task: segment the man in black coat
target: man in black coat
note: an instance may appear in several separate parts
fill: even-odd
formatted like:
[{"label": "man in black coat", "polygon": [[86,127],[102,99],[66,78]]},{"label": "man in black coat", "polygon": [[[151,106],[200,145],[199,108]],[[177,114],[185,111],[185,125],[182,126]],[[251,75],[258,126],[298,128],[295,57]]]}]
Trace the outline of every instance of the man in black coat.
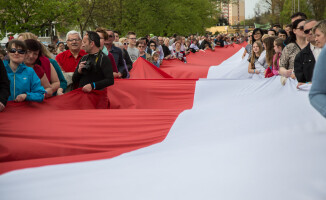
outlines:
[{"label": "man in black coat", "polygon": [[295,58],[294,65],[294,69],[295,75],[298,81],[298,86],[299,86],[308,82],[311,82],[315,64],[321,50],[321,49],[315,46],[315,38],[311,31],[317,22],[316,20],[309,20],[305,22],[304,28],[304,32],[306,36],[306,38],[309,43],[306,47],[299,52]]}]

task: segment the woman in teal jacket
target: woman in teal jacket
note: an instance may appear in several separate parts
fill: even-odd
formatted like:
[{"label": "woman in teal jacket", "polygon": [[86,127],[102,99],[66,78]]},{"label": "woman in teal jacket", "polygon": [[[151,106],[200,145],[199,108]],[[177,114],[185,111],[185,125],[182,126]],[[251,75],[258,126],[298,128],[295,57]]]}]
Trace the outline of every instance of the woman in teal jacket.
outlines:
[{"label": "woman in teal jacket", "polygon": [[17,40],[11,40],[8,45],[8,50],[9,60],[4,62],[8,77],[10,81],[10,90],[11,94],[8,99],[8,101],[22,102],[23,101],[34,101],[39,102],[43,101],[44,97],[45,91],[41,84],[40,80],[32,68],[26,66],[23,62],[25,57],[26,51],[26,46],[24,42]]}]

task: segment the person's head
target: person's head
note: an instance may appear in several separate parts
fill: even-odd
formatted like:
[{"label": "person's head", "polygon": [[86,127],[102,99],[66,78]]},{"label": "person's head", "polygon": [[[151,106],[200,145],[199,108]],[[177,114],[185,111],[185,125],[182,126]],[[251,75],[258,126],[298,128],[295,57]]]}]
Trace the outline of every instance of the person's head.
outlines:
[{"label": "person's head", "polygon": [[24,62],[27,66],[33,66],[41,55],[41,51],[42,49],[41,45],[37,40],[31,39],[26,39],[25,42],[27,50],[26,56]]},{"label": "person's head", "polygon": [[159,36],[158,39],[159,44],[161,45],[165,44],[164,43],[163,37]]},{"label": "person's head", "polygon": [[290,35],[291,30],[292,32],[292,24],[288,24],[288,26],[287,24],[284,30],[286,31],[288,38]]},{"label": "person's head", "polygon": [[52,43],[56,45],[59,41],[59,40],[58,36],[53,36],[52,39]]},{"label": "person's head", "polygon": [[262,39],[263,33],[262,29],[258,28],[254,29],[252,34],[253,36],[253,41],[252,39],[253,43],[256,41],[261,41]]},{"label": "person's head", "polygon": [[315,37],[312,33],[312,29],[317,23],[317,21],[313,19],[305,21],[304,26],[304,33],[306,37],[306,40],[314,45],[315,43]]},{"label": "person's head", "polygon": [[251,44],[252,44],[252,41],[253,33],[251,30],[248,34],[248,43]]},{"label": "person's head", "polygon": [[325,46],[326,42],[326,20],[321,20],[323,21],[320,21],[314,26],[312,30],[314,35],[315,35],[315,39],[316,43],[315,45],[320,48],[323,48]]},{"label": "person's head", "polygon": [[96,28],[96,32],[99,36],[100,38],[100,49],[103,49],[103,47],[105,43],[108,39],[108,33],[105,31],[107,30],[101,27],[97,27],[99,28]]},{"label": "person's head", "polygon": [[80,33],[76,31],[72,30],[73,31],[69,31],[66,36],[66,42],[68,47],[70,51],[79,52],[81,48],[82,43],[82,39]]},{"label": "person's head", "polygon": [[155,50],[156,50],[156,48],[157,46],[155,41],[151,40],[149,43],[149,45],[150,49]]},{"label": "person's head", "polygon": [[5,50],[1,49],[0,50],[0,61],[3,61],[5,57],[7,54]]},{"label": "person's head", "polygon": [[136,42],[136,46],[138,49],[141,55],[142,54],[146,51],[145,50],[146,46],[144,40],[140,40]]},{"label": "person's head", "polygon": [[291,19],[291,23],[292,23],[297,20],[300,19],[307,19],[307,18],[306,14],[305,14],[301,12],[297,12],[295,13],[290,17]]},{"label": "person's head", "polygon": [[263,42],[266,52],[266,61],[269,66],[273,65],[272,64],[273,56],[275,54],[274,47],[274,40],[278,37],[274,36],[272,36],[265,38],[263,41]]},{"label": "person's head", "polygon": [[250,62],[253,66],[255,61],[255,60],[259,58],[260,55],[263,50],[263,46],[261,42],[260,41],[256,41],[253,43],[252,50],[252,54],[250,58]]},{"label": "person's head", "polygon": [[283,49],[285,46],[284,41],[286,40],[282,38],[276,38],[274,41],[274,49],[275,53],[281,53]]},{"label": "person's head", "polygon": [[113,31],[114,35],[114,42],[119,42],[119,33],[117,31]]},{"label": "person's head", "polygon": [[252,51],[254,56],[259,56],[263,50],[263,46],[261,42],[259,41],[255,41],[253,44]]},{"label": "person's head", "polygon": [[57,45],[57,47],[60,51],[64,51],[65,50],[65,46],[63,42],[59,42]]},{"label": "person's head", "polygon": [[123,48],[127,50],[127,49],[129,45],[128,39],[124,37],[123,37],[119,39],[119,41],[123,46]]},{"label": "person's head", "polygon": [[192,42],[193,44],[197,45],[198,44],[198,40],[197,39],[193,39]]},{"label": "person's head", "polygon": [[115,35],[113,31],[108,29],[106,30],[108,37],[108,38],[109,39],[105,40],[105,44],[108,49],[111,45],[112,45],[115,40]]},{"label": "person's head", "polygon": [[136,45],[136,34],[133,32],[128,32],[127,37],[128,37],[129,45],[133,47]]},{"label": "person's head", "polygon": [[31,39],[38,40],[38,38],[35,34],[28,32],[23,32],[25,33],[20,33],[17,38],[19,40],[23,41],[27,39]]},{"label": "person's head", "polygon": [[278,37],[280,38],[276,38],[274,41],[274,50],[276,55],[275,55],[276,57],[273,64],[275,65],[273,66],[278,66],[278,61],[280,57],[281,53],[285,46],[285,39]]},{"label": "person's head", "polygon": [[264,34],[262,37],[262,41],[267,38],[270,37],[268,34]]},{"label": "person's head", "polygon": [[82,41],[82,47],[86,52],[87,53],[92,54],[97,53],[100,47],[100,38],[98,34],[98,33],[91,31],[87,31]]},{"label": "person's head", "polygon": [[181,48],[181,42],[180,41],[176,41],[175,44],[175,49],[179,51]]},{"label": "person's head", "polygon": [[181,42],[183,44],[185,44],[186,40],[185,37],[182,37]]},{"label": "person's head", "polygon": [[154,52],[152,56],[154,61],[157,62],[159,59],[159,54],[156,52]]},{"label": "person's head", "polygon": [[176,36],[175,41],[176,42],[180,42],[181,44],[182,38],[181,36]]},{"label": "person's head", "polygon": [[164,41],[164,45],[168,47],[169,45],[170,39],[168,38],[167,37]]},{"label": "person's head", "polygon": [[280,30],[279,31],[278,37],[280,38],[284,38],[282,39],[286,40],[288,36],[286,31],[282,29]]},{"label": "person's head", "polygon": [[269,29],[268,31],[268,35],[271,36],[276,36],[277,34],[277,32],[273,29]]},{"label": "person's head", "polygon": [[15,40],[10,40],[8,44],[8,54],[10,61],[11,62],[15,62],[13,63],[19,64],[23,62],[24,61],[27,49],[25,43],[23,41],[17,40],[13,39]]},{"label": "person's head", "polygon": [[282,27],[278,24],[274,24],[276,25],[273,25],[273,30],[277,31],[275,32],[278,33],[281,28]]},{"label": "person's head", "polygon": [[305,35],[303,31],[304,31],[304,27],[305,19],[298,19],[294,21],[292,25],[293,25],[292,29],[293,29],[290,33],[290,39],[289,43],[295,42],[298,38],[305,38]]},{"label": "person's head", "polygon": [[57,54],[56,51],[56,45],[54,44],[48,44],[48,46],[47,47],[49,52],[55,55]]}]

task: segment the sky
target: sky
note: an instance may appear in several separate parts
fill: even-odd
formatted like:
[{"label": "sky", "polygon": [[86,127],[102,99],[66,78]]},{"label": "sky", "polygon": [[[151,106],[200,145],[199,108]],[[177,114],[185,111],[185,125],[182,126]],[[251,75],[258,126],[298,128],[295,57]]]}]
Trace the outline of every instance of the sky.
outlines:
[{"label": "sky", "polygon": [[257,3],[261,0],[245,0],[245,18],[248,19],[253,17],[254,15],[254,10],[256,3]]}]

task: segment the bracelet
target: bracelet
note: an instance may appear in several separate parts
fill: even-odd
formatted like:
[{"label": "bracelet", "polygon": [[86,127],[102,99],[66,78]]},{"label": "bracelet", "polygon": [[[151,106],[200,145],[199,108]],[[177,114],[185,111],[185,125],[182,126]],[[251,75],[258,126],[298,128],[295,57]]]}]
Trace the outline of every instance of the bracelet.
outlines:
[{"label": "bracelet", "polygon": [[95,82],[93,82],[93,88],[96,89]]},{"label": "bracelet", "polygon": [[254,68],[254,72],[255,74],[255,70]]}]

